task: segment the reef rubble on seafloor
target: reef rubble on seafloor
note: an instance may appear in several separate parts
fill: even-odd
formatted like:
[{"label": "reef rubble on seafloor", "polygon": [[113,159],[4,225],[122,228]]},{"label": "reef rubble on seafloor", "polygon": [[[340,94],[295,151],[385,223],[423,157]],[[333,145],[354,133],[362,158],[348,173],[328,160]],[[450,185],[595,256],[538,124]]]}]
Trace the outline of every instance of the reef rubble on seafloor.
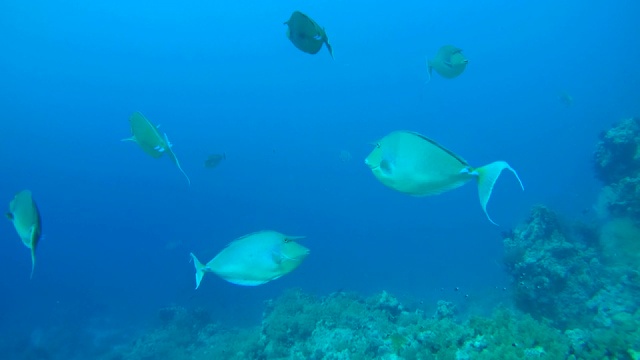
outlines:
[{"label": "reef rubble on seafloor", "polygon": [[124,353],[112,354],[111,359],[298,359],[336,360],[345,359],[523,359],[559,355],[562,359],[570,353],[570,339],[545,321],[499,306],[491,317],[470,317],[463,321],[456,318],[456,307],[451,303],[439,300],[433,312],[427,313],[423,310],[406,306],[385,291],[366,298],[352,293],[337,292],[321,298],[298,290],[288,290],[278,299],[267,301],[261,325],[255,328],[241,329],[227,329],[212,321],[205,315],[180,308],[166,309],[171,315],[166,323],[136,340]]}]

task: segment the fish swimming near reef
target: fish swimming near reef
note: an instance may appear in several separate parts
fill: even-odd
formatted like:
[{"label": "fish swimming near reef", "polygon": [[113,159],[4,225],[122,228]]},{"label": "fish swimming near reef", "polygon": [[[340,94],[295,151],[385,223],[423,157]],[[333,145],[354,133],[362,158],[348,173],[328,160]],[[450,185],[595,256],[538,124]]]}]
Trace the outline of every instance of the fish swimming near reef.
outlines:
[{"label": "fish swimming near reef", "polygon": [[139,112],[134,112],[129,119],[132,136],[121,140],[122,141],[132,141],[138,144],[144,152],[155,158],[160,158],[166,153],[186,178],[189,185],[191,184],[190,179],[181,167],[181,166],[175,154],[172,149],[172,145],[167,137],[166,133],[160,133],[158,126],[154,125]]},{"label": "fish swimming near reef", "polygon": [[257,286],[276,279],[295,270],[309,254],[309,249],[294,241],[305,237],[299,236],[288,236],[275,231],[261,231],[246,235],[231,242],[211,260],[207,264],[202,264],[193,253],[190,254],[196,268],[196,289],[198,288],[205,273],[212,272],[229,282],[239,285],[248,286]]},{"label": "fish swimming near reef", "polygon": [[452,45],[445,45],[440,48],[435,56],[427,61],[429,80],[431,80],[432,70],[434,70],[443,77],[449,79],[455,78],[464,72],[468,62],[468,59],[462,54],[462,50]]},{"label": "fish swimming near reef", "polygon": [[6,214],[8,219],[12,221],[16,231],[25,246],[29,248],[31,252],[32,267],[31,272],[31,278],[33,276],[35,265],[35,252],[41,238],[42,230],[41,217],[37,205],[33,199],[31,191],[24,190],[17,193],[9,205],[9,212]]},{"label": "fish swimming near reef", "polygon": [[477,180],[480,201],[482,208],[490,222],[497,225],[489,216],[486,207],[492,192],[494,185],[502,170],[510,170],[514,174],[524,191],[524,188],[515,170],[503,161],[497,161],[478,168],[471,167],[464,159],[430,139],[418,133],[406,131],[396,131],[387,135],[377,142],[375,147],[365,160],[365,164],[369,166],[375,177],[386,186],[400,192],[416,196],[426,196],[439,194],[459,187],[473,179]]},{"label": "fish swimming near reef", "polygon": [[333,59],[333,51],[324,28],[320,27],[316,22],[306,15],[298,11],[294,11],[288,21],[283,23],[288,26],[286,34],[295,47],[304,52],[311,54],[315,54],[319,52],[324,43]]},{"label": "fish swimming near reef", "polygon": [[213,154],[209,155],[207,159],[205,160],[204,165],[207,168],[212,168],[210,169],[217,167],[222,161],[226,159],[226,155],[227,154],[224,153],[220,154]]}]

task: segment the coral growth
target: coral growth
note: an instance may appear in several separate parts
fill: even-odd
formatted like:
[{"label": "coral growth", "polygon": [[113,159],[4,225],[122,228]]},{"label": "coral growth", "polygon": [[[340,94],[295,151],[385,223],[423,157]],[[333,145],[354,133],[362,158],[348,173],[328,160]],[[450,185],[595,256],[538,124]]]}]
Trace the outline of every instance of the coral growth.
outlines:
[{"label": "coral growth", "polygon": [[454,320],[455,307],[451,303],[439,302],[434,317],[419,309],[408,309],[386,291],[368,298],[341,292],[321,298],[295,290],[285,292],[279,299],[268,301],[260,328],[242,331],[224,331],[212,323],[205,325],[182,308],[165,324],[138,339],[122,358],[129,359],[151,359],[155,358],[178,359],[315,359],[319,360],[356,359],[498,359],[533,358],[544,355],[563,360],[569,354],[569,338],[544,323],[503,308],[498,309],[492,318],[473,317],[463,323]]},{"label": "coral growth", "polygon": [[[543,206],[538,206],[533,208],[529,219],[511,233],[503,240],[505,251],[504,261],[514,284],[514,293],[516,305],[522,310],[536,317],[553,319],[555,325],[562,328],[588,323],[593,316],[593,311],[584,304],[602,287],[601,275],[605,270],[599,259],[599,254],[596,247],[597,239],[591,238],[590,233],[573,231],[570,226],[564,224],[554,212]],[[588,234],[581,237],[577,234]]]},{"label": "coral growth", "polygon": [[631,177],[637,175],[640,168],[640,118],[629,118],[621,121],[605,132],[601,134],[600,139],[596,146],[594,157],[595,172],[597,177],[607,185],[621,180],[626,177]]}]

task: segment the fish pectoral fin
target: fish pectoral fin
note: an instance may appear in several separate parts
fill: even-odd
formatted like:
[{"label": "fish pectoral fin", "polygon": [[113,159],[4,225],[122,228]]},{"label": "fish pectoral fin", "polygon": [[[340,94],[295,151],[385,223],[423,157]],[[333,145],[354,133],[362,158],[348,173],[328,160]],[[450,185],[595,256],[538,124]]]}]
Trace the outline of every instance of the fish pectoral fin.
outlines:
[{"label": "fish pectoral fin", "polygon": [[284,258],[281,252],[276,250],[275,250],[271,252],[272,257],[272,261],[273,260],[275,264],[280,265],[284,259]]},{"label": "fish pectoral fin", "polygon": [[386,159],[383,159],[380,163],[379,167],[384,174],[387,175],[391,175],[393,171],[393,166],[392,162]]}]

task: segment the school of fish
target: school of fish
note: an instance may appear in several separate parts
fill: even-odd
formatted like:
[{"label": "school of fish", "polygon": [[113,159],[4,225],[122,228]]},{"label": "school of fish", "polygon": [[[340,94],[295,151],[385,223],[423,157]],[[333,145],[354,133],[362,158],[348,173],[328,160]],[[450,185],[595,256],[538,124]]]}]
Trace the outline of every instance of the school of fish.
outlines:
[{"label": "school of fish", "polygon": [[[416,132],[399,130],[390,133],[376,142],[374,148],[364,161],[375,177],[384,185],[396,191],[414,196],[427,196],[439,194],[459,187],[472,180],[476,180],[481,207],[489,221],[495,224],[487,212],[487,205],[495,183],[503,170],[508,170],[513,173],[524,191],[523,185],[515,170],[504,161],[496,161],[480,167],[472,167],[461,157],[427,137]],[[298,268],[311,251],[297,242],[305,236],[289,236],[270,229],[251,233],[232,241],[212,259],[204,264],[192,253],[190,255],[195,267],[195,289],[199,288],[205,274],[211,272],[230,283],[246,286],[257,286],[277,279]],[[42,237],[42,223],[39,210],[30,190],[22,190],[10,201],[7,217],[13,224],[19,238],[31,253],[31,278],[34,274],[37,247]],[[131,136],[121,140],[136,143],[145,153],[156,159],[167,155],[191,185],[191,180],[181,166],[167,135],[137,110],[129,118]],[[297,49],[308,54],[318,54],[324,45],[333,59],[333,48],[324,27],[302,12],[295,10],[284,24],[287,28],[286,36]],[[459,47],[444,44],[427,62],[427,72],[430,81],[434,71],[444,78],[451,79],[458,77],[465,71],[468,61]],[[206,168],[215,169],[226,157],[226,153],[210,155],[203,163]],[[569,104],[573,101],[568,94],[561,97],[564,103]]]}]

